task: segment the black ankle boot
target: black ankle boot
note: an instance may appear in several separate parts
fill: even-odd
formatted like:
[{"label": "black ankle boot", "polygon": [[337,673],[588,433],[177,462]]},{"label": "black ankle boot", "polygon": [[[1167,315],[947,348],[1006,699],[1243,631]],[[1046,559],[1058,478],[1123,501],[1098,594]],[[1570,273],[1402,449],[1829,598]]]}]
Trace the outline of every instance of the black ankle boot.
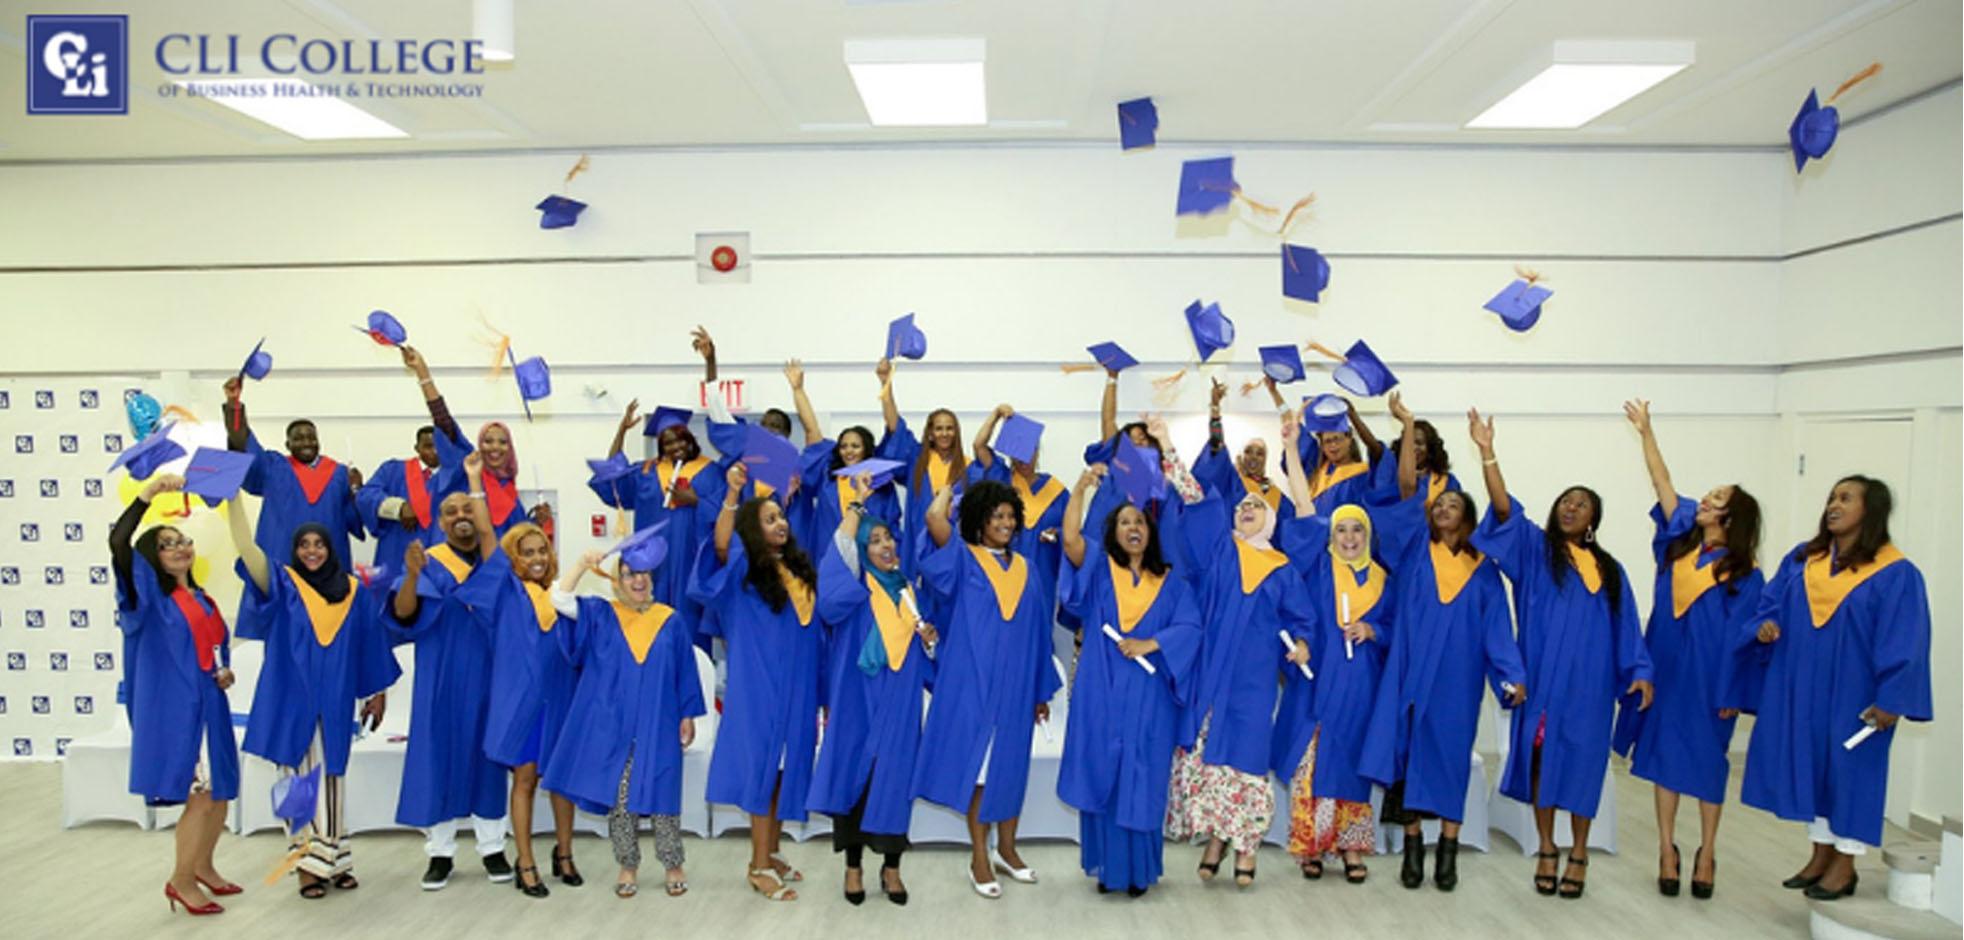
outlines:
[{"label": "black ankle boot", "polygon": [[1408,834],[1404,838],[1403,863],[1400,875],[1400,882],[1406,889],[1416,889],[1422,886],[1425,877],[1424,872],[1425,847],[1422,833]]},{"label": "black ankle boot", "polygon": [[1455,888],[1457,883],[1456,862],[1459,839],[1442,837],[1437,846],[1434,877],[1435,885],[1439,890],[1450,892]]}]

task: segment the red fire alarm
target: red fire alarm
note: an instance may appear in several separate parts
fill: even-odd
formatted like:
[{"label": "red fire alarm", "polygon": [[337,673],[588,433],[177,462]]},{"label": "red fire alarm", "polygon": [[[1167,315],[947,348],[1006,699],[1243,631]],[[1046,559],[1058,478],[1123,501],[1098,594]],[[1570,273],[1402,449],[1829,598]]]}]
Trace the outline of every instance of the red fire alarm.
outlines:
[{"label": "red fire alarm", "polygon": [[605,515],[596,513],[590,516],[590,534],[595,537],[604,537],[607,533],[607,519]]},{"label": "red fire alarm", "polygon": [[719,245],[713,251],[711,257],[711,265],[719,272],[729,272],[736,267],[738,260],[738,255],[735,249],[727,245]]}]

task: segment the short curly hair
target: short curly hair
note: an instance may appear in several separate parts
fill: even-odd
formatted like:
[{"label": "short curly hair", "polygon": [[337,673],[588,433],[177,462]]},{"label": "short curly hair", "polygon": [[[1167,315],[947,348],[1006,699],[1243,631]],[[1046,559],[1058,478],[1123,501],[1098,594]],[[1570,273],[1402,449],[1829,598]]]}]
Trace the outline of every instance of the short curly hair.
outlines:
[{"label": "short curly hair", "polygon": [[1014,534],[1020,534],[1024,527],[1024,508],[1021,498],[1011,486],[999,482],[986,480],[977,483],[967,489],[960,502],[959,529],[964,542],[981,545],[983,530],[998,506],[1006,503],[1013,506],[1016,530]]}]

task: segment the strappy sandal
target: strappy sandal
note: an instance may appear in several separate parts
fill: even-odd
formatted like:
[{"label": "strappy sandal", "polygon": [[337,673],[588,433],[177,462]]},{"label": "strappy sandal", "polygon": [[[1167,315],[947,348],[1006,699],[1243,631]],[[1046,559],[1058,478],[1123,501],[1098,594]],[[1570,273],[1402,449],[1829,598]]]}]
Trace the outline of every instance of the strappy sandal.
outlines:
[{"label": "strappy sandal", "polygon": [[1252,867],[1244,869],[1237,864],[1234,870],[1234,877],[1237,888],[1246,889],[1254,883],[1256,876],[1256,869]]},{"label": "strappy sandal", "polygon": [[632,878],[626,881],[618,881],[614,887],[614,892],[619,899],[630,899],[638,895],[638,880]]},{"label": "strappy sandal", "polygon": [[1212,862],[1206,861],[1206,853],[1204,849],[1202,859],[1197,868],[1198,877],[1204,882],[1210,882],[1216,877],[1225,858],[1225,848],[1224,846],[1222,856],[1215,858]]},{"label": "strappy sandal", "polygon": [[360,883],[351,872],[344,872],[335,876],[331,883],[334,888],[341,890],[353,890],[359,887]]},{"label": "strappy sandal", "polygon": [[[759,894],[772,901],[796,901],[796,891],[781,880],[779,874],[772,868],[751,870],[749,874],[749,885]],[[767,879],[776,886],[774,890],[758,883],[759,878]]]},{"label": "strappy sandal", "polygon": [[803,875],[783,856],[779,853],[773,853],[768,857],[773,871],[783,883],[799,882],[803,880]]},{"label": "strappy sandal", "polygon": [[328,892],[329,884],[326,880],[317,880],[312,882],[303,883],[299,889],[299,894],[302,898],[311,899],[323,899]]},{"label": "strappy sandal", "polygon": [[1365,864],[1345,862],[1344,867],[1346,881],[1352,885],[1365,883],[1369,874],[1369,870]]},{"label": "strappy sandal", "polygon": [[[1565,872],[1560,881],[1559,893],[1561,898],[1573,900],[1582,898],[1586,886],[1584,880],[1567,877]],[[1567,860],[1570,867],[1575,868],[1586,868],[1589,860],[1585,857],[1580,857],[1570,854]],[[1571,885],[1574,890],[1570,891]]]},{"label": "strappy sandal", "polygon": [[673,898],[682,896],[687,893],[689,886],[687,880],[677,879],[671,879],[664,882],[664,889],[667,896]]},{"label": "strappy sandal", "polygon": [[1324,863],[1319,859],[1302,862],[1300,866],[1302,877],[1306,880],[1319,880],[1324,875]]},{"label": "strappy sandal", "polygon": [[1559,852],[1536,852],[1535,856],[1537,860],[1536,866],[1537,870],[1533,877],[1534,886],[1537,893],[1546,896],[1553,896],[1557,894],[1557,875],[1553,872],[1544,875],[1538,871],[1541,861],[1557,860],[1561,857]]}]

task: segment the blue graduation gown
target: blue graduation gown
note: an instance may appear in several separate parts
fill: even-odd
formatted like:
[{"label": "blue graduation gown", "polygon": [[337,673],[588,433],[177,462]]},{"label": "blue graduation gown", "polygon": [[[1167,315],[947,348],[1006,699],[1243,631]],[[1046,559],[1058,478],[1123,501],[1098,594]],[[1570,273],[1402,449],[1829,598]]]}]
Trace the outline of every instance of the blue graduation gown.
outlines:
[{"label": "blue graduation gown", "polygon": [[[506,814],[505,769],[487,757],[483,751],[492,667],[493,626],[500,598],[511,575],[509,567],[495,559],[475,565],[461,582],[434,558],[422,570],[415,593],[421,602],[412,621],[399,620],[391,607],[385,618],[400,641],[415,643],[411,719],[396,815],[399,824],[421,828],[467,816],[496,820]],[[400,586],[404,576],[398,574],[390,588],[391,597]]]},{"label": "blue graduation gown", "polygon": [[[1204,447],[1201,456],[1194,461],[1191,472],[1207,492],[1218,492],[1231,505],[1236,504],[1254,490],[1250,488],[1248,479],[1242,476],[1236,462],[1225,448],[1216,449]],[[1271,478],[1269,485],[1279,498],[1277,533],[1286,530],[1296,519],[1294,503],[1287,493],[1285,480]]]},{"label": "blue graduation gown", "polygon": [[[129,790],[154,805],[182,803],[187,799],[203,747],[211,799],[223,801],[239,797],[239,764],[227,693],[200,666],[190,626],[173,597],[161,589],[155,569],[140,555],[131,553],[132,583],[118,583],[118,623],[124,635],[124,674],[122,691],[132,728]],[[220,646],[218,662],[230,668],[229,642]],[[216,612],[215,602],[200,590],[196,600],[207,609]]]},{"label": "blue graduation gown", "polygon": [[1859,714],[1871,704],[1912,721],[1931,721],[1930,614],[1923,575],[1907,558],[1886,565],[1849,592],[1822,627],[1813,627],[1802,563],[1789,552],[1765,589],[1750,625],[1773,620],[1782,632],[1772,649],[1749,747],[1741,795],[1744,802],[1789,820],[1806,821],[1825,816],[1834,835],[1880,846],[1893,729],[1876,733],[1851,751],[1841,744],[1863,727]]},{"label": "blue graduation gown", "polygon": [[[1038,582],[1042,592],[1040,605],[1049,617],[1067,630],[1076,631],[1078,624],[1076,616],[1060,607],[1058,599],[1059,566],[1061,562],[1061,532],[1069,495],[1068,487],[1064,487],[1041,513],[1034,525],[1027,525],[1012,539],[1011,548],[1024,558],[1030,566],[1031,577]],[[968,466],[968,487],[981,480],[990,480],[1012,486],[1012,469],[1007,461],[999,457],[986,470],[972,461]],[[1031,488],[1033,494],[1042,492],[1054,478],[1049,474],[1037,473]],[[1046,542],[1041,535],[1046,531],[1053,531],[1053,538]],[[1088,545],[1098,549],[1102,544],[1086,541]],[[1061,638],[1053,632],[1053,646]]]},{"label": "blue graduation gown", "polygon": [[357,583],[352,592],[346,617],[330,643],[323,647],[317,639],[312,620],[290,568],[276,567],[269,572],[267,592],[258,591],[241,561],[234,564],[244,588],[240,606],[257,606],[261,614],[253,620],[267,629],[265,633],[239,632],[240,638],[265,641],[264,655],[242,749],[282,767],[300,766],[318,728],[327,775],[345,775],[354,728],[356,702],[388,689],[401,675],[375,598]]},{"label": "blue graduation gown", "polygon": [[[982,560],[957,536],[937,549],[927,539],[919,570],[926,589],[937,596],[940,638],[934,693],[929,709],[912,788],[915,795],[959,812],[967,812],[986,755],[989,764],[978,819],[989,824],[1020,816],[1027,787],[1036,705],[1048,702],[1062,685],[1052,661],[1051,625],[1040,608],[1041,595],[1034,572],[1029,573],[1010,619],[1005,620]],[[993,554],[988,564],[1003,564]]]},{"label": "blue graduation gown", "polygon": [[626,806],[635,815],[676,815],[680,813],[683,766],[680,721],[707,714],[690,631],[680,614],[672,613],[651,644],[644,661],[637,662],[611,603],[602,598],[580,597],[578,618],[553,629],[553,640],[579,676],[565,725],[547,763],[542,786],[570,799],[586,812],[604,815],[618,799],[621,776],[631,749],[633,761]]},{"label": "blue graduation gown", "polygon": [[1372,513],[1380,545],[1393,573],[1392,587],[1397,593],[1398,628],[1391,638],[1377,697],[1359,756],[1359,773],[1386,788],[1405,781],[1404,806],[1457,822],[1462,819],[1478,722],[1483,675],[1505,707],[1501,683],[1527,684],[1505,591],[1495,564],[1484,556],[1452,602],[1441,602],[1421,493]]},{"label": "blue graduation gown", "polygon": [[[884,434],[873,456],[899,462],[905,466],[895,481],[906,489],[901,518],[888,520],[900,525],[903,532],[910,533],[922,531],[927,509],[933,502],[935,492],[924,473],[921,486],[914,486],[914,469],[924,449],[903,417],[894,429]],[[910,581],[915,580],[917,559],[912,552],[901,552],[902,569]],[[970,462],[962,480],[949,481],[966,485],[976,479],[975,464]],[[999,479],[1007,484],[1007,475]]]},{"label": "blue graduation gown", "polygon": [[694,558],[700,545],[712,537],[717,516],[727,495],[726,466],[710,459],[688,479],[697,499],[696,505],[668,508],[657,465],[649,462],[630,476],[603,484],[590,479],[587,484],[604,505],[618,509],[632,509],[636,531],[664,522],[668,524],[661,536],[668,544],[667,558],[677,560],[654,571],[653,596],[655,602],[680,610],[692,605],[687,596],[689,570],[685,560]]},{"label": "blue graduation gown", "polygon": [[[803,511],[792,513],[793,532],[801,546],[819,546],[830,540],[839,526],[843,513],[837,481],[830,464],[837,443],[831,439],[825,439],[806,447],[801,454],[800,471],[801,479],[796,500],[804,505]],[[893,533],[898,545],[906,545],[900,498],[895,483],[890,481],[876,488],[866,499],[867,514],[892,524],[902,526],[902,530]]]},{"label": "blue graduation gown", "polygon": [[932,682],[934,667],[917,635],[910,640],[898,671],[886,666],[870,677],[857,666],[860,652],[870,634],[878,630],[863,572],[855,578],[840,558],[835,546],[828,545],[820,568],[817,616],[823,620],[831,638],[826,658],[827,722],[808,801],[810,809],[836,816],[849,815],[863,791],[867,797],[860,828],[869,833],[906,834],[913,806],[912,784],[922,725],[922,693]]},{"label": "blue graduation gown", "polygon": [[[1397,474],[1398,465],[1395,453],[1387,451],[1385,457],[1372,465],[1368,473],[1332,488],[1316,501],[1319,514],[1324,512],[1325,498],[1331,499],[1329,506],[1332,511],[1345,502],[1352,502],[1370,508],[1396,503],[1402,500]],[[1429,494],[1435,475],[1420,468],[1416,475],[1414,495]],[[1449,472],[1445,476],[1443,491],[1457,491],[1462,488],[1456,476]],[[1340,494],[1343,502],[1334,501]]]},{"label": "blue graduation gown", "polygon": [[[1127,501],[1122,489],[1112,474],[1108,473],[1100,482],[1093,494],[1085,517],[1081,534],[1088,546],[1102,548],[1106,521],[1112,512]],[[1087,445],[1082,461],[1086,467],[1096,464],[1108,464],[1117,453],[1119,434],[1110,438]],[[1165,524],[1171,512],[1171,504],[1178,503],[1179,499],[1168,484],[1157,497],[1148,501],[1146,510],[1157,523]],[[1190,567],[1179,569],[1185,571],[1190,587],[1198,587],[1194,579],[1199,575]],[[1161,536],[1163,547],[1168,534],[1162,530]],[[1230,507],[1240,499],[1238,495],[1229,503]]]},{"label": "blue graduation gown", "polygon": [[[1474,543],[1508,576],[1520,613],[1518,639],[1533,701],[1513,714],[1509,752],[1499,791],[1511,798],[1592,818],[1596,813],[1609,754],[1615,700],[1632,681],[1652,679],[1653,667],[1644,648],[1631,583],[1624,572],[1621,597],[1609,598],[1590,593],[1579,572],[1570,570],[1558,586],[1550,573],[1543,529],[1529,518],[1518,501],[1510,498],[1511,515],[1501,523],[1489,507],[1474,535]],[[1546,717],[1539,801],[1535,800],[1531,775],[1536,729]]]},{"label": "blue graduation gown", "polygon": [[[566,720],[577,675],[554,634],[569,627],[568,619],[551,610],[550,629],[542,629],[529,587],[516,575],[505,552],[497,551],[483,563],[485,576],[503,575],[493,609],[488,612],[492,646],[492,678],[483,744],[486,756],[500,765],[513,768],[528,762],[538,763],[542,774]],[[537,736],[537,750],[528,747]]]},{"label": "blue graduation gown", "polygon": [[1285,661],[1289,650],[1283,646],[1276,632],[1283,629],[1296,639],[1310,640],[1314,618],[1299,569],[1286,564],[1268,573],[1252,592],[1244,592],[1240,558],[1232,531],[1229,502],[1212,493],[1191,507],[1169,499],[1161,545],[1175,554],[1175,566],[1190,571],[1205,630],[1195,694],[1185,714],[1179,745],[1191,748],[1204,721],[1210,726],[1203,760],[1210,765],[1228,765],[1244,773],[1262,776],[1270,770],[1279,675],[1285,670],[1301,682],[1299,671]]},{"label": "blue graduation gown", "polygon": [[[331,548],[345,569],[353,566],[350,538],[367,539],[345,467],[337,464],[317,500],[310,502],[285,452],[263,449],[254,436],[248,435],[247,452],[253,459],[242,484],[244,491],[263,498],[253,539],[269,559],[286,559],[292,556],[294,531],[303,524],[316,523],[328,529]],[[262,633],[264,628],[248,622],[261,612],[242,608],[238,629]]]},{"label": "blue graduation gown", "polygon": [[792,600],[775,612],[746,582],[749,563],[741,538],[732,537],[724,563],[717,560],[713,538],[702,545],[695,561],[690,594],[708,613],[700,627],[705,635],[724,638],[728,672],[721,719],[707,777],[708,802],[735,805],[754,816],[770,816],[773,791],[778,792],[776,819],[804,820],[812,777],[824,642],[823,627],[815,609],[810,623],[801,625]]},{"label": "blue graduation gown", "polygon": [[1161,648],[1145,657],[1158,671],[1152,676],[1120,653],[1117,644],[1102,633],[1103,624],[1120,625],[1111,561],[1102,547],[1088,547],[1082,568],[1065,563],[1060,586],[1064,604],[1089,625],[1074,679],[1057,788],[1058,798],[1079,810],[1081,867],[1109,890],[1152,886],[1162,873],[1163,826],[1182,709],[1190,698],[1202,641],[1199,610],[1185,581],[1169,572],[1151,606],[1126,637],[1157,640]]},{"label": "blue graduation gown", "polygon": [[[469,493],[469,484],[464,469],[464,459],[476,449],[471,442],[448,434],[439,427],[434,436],[439,459],[439,469],[432,481],[432,500],[433,527],[441,525],[434,518],[443,499],[454,493]],[[513,527],[530,519],[526,508],[518,497],[516,480],[512,481],[514,500],[512,507],[502,519],[493,513],[494,536],[501,537]],[[440,542],[443,534],[439,531],[435,535]]]},{"label": "blue graduation gown", "polygon": [[[1632,754],[1631,774],[1708,803],[1723,803],[1730,772],[1728,753],[1736,719],[1719,719],[1724,675],[1736,651],[1742,630],[1758,627],[1751,619],[1764,586],[1764,577],[1756,568],[1735,585],[1717,584],[1704,591],[1679,618],[1673,599],[1673,562],[1666,557],[1671,543],[1694,528],[1698,502],[1680,495],[1668,519],[1656,505],[1650,511],[1656,530],[1652,545],[1656,569],[1654,595],[1645,641],[1656,675],[1653,706],[1647,711],[1638,711],[1634,697],[1625,696],[1618,715],[1616,751]],[[1696,562],[1701,569],[1715,564],[1725,555],[1723,547],[1710,552],[1700,551]]]},{"label": "blue graduation gown", "polygon": [[[380,464],[356,493],[355,504],[360,520],[375,540],[373,564],[399,574],[409,543],[421,540],[426,547],[443,541],[444,535],[436,529],[438,507],[441,498],[434,490],[435,472],[426,480],[422,479],[420,460],[391,459]],[[429,492],[430,525],[405,528],[398,517],[382,517],[382,503],[389,498],[408,500],[411,480]],[[387,603],[386,597],[370,599]],[[289,557],[282,554],[268,556],[274,558]]]},{"label": "blue graduation gown", "polygon": [[1272,771],[1282,780],[1292,780],[1313,738],[1319,740],[1312,796],[1364,803],[1370,799],[1372,783],[1359,774],[1359,757],[1375,703],[1389,645],[1395,641],[1397,621],[1396,579],[1387,574],[1379,599],[1368,607],[1351,609],[1352,619],[1372,625],[1377,639],[1354,644],[1352,655],[1347,658],[1334,577],[1342,576],[1361,584],[1353,570],[1333,571],[1329,546],[1329,522],[1319,515],[1295,520],[1281,546],[1301,575],[1313,624],[1310,642],[1314,682],[1304,679],[1299,669],[1288,668],[1272,741]]}]

